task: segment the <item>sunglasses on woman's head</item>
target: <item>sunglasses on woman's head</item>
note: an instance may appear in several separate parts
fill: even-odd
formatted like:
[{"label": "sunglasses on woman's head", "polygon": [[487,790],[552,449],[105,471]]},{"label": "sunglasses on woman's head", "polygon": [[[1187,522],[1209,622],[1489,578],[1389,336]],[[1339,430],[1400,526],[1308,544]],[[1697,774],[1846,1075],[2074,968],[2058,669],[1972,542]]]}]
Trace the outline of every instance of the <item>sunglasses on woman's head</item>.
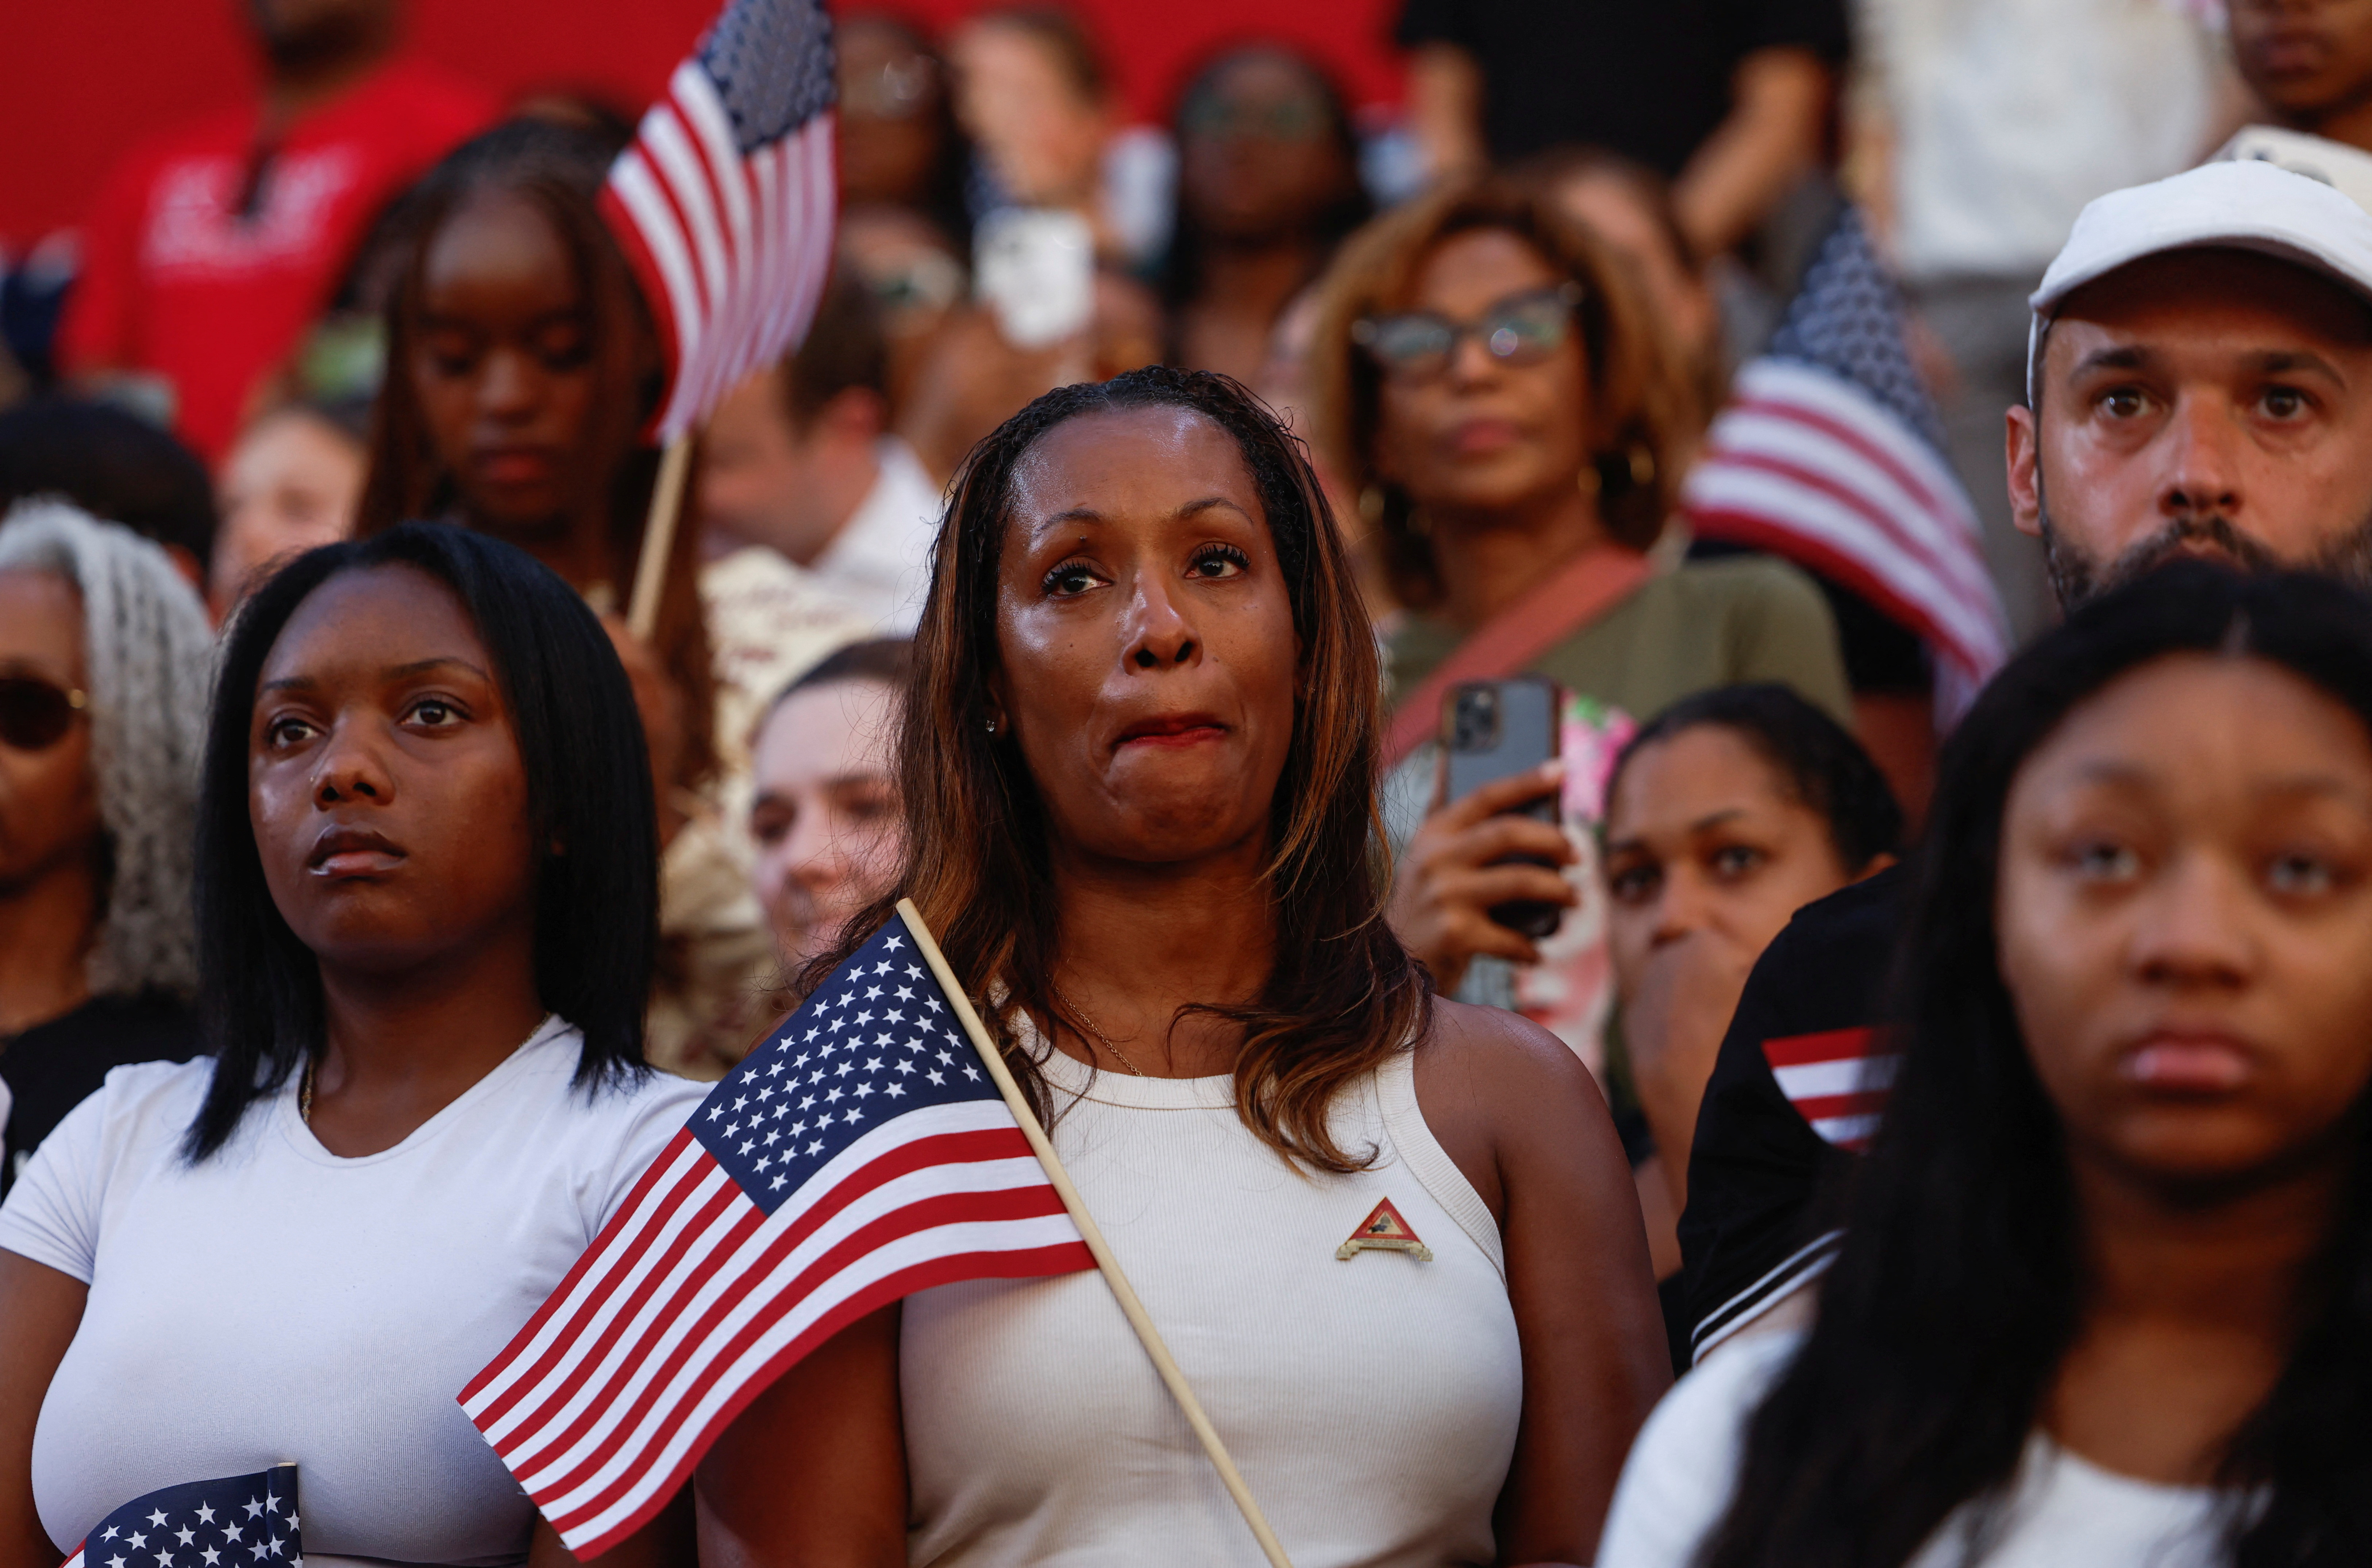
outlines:
[{"label": "sunglasses on woman's head", "polygon": [[19,751],[42,751],[64,738],[76,714],[87,709],[87,695],[81,691],[64,688],[37,677],[15,674],[0,676],[0,744]]},{"label": "sunglasses on woman's head", "polygon": [[1352,338],[1389,374],[1409,379],[1432,379],[1447,371],[1460,339],[1472,334],[1494,358],[1510,365],[1537,364],[1561,349],[1573,331],[1574,312],[1584,294],[1578,284],[1570,283],[1511,296],[1491,306],[1475,321],[1461,323],[1433,311],[1411,311],[1362,319],[1353,323]]}]

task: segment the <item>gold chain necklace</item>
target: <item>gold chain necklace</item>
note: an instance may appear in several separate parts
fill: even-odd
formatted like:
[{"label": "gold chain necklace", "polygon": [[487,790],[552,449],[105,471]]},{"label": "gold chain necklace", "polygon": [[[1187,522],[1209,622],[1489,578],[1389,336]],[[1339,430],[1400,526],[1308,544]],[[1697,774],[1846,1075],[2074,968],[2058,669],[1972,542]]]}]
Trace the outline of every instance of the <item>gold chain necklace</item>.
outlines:
[{"label": "gold chain necklace", "polygon": [[1100,1028],[1057,981],[1052,981],[1057,995],[1102,1046],[1134,1075],[1143,1078],[1147,1076]]},{"label": "gold chain necklace", "polygon": [[310,1112],[313,1097],[315,1068],[314,1061],[308,1055],[300,1080],[299,1104],[300,1121],[309,1128]]}]

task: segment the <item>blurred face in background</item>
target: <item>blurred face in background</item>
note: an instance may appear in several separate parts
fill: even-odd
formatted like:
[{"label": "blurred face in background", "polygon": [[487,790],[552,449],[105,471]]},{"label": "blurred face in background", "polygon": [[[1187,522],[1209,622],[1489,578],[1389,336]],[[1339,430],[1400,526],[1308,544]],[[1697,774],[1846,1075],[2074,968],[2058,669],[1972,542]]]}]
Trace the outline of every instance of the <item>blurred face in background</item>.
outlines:
[{"label": "blurred face in background", "polygon": [[[1547,309],[1554,343],[1515,358],[1495,354],[1471,330],[1459,337],[1444,364],[1383,371],[1378,430],[1371,459],[1379,476],[1397,484],[1434,520],[1465,527],[1488,526],[1494,514],[1517,511],[1574,490],[1588,459],[1588,435],[1595,418],[1580,326],[1568,308]],[[1525,239],[1505,229],[1475,229],[1444,240],[1417,271],[1413,296],[1401,310],[1433,314],[1469,329],[1507,308],[1529,303],[1536,308],[1568,280]]]},{"label": "blurred face in background", "polygon": [[248,0],[247,10],[268,60],[284,70],[320,68],[378,48],[390,38],[397,17],[397,0]]},{"label": "blurred face in background", "polygon": [[91,855],[102,829],[99,803],[90,766],[90,730],[85,711],[73,708],[69,695],[87,687],[83,599],[72,583],[52,573],[17,568],[0,572],[0,680],[16,688],[0,693],[8,709],[0,730],[0,899],[11,898],[71,861]]},{"label": "blurred face in background", "polygon": [[1179,122],[1181,192],[1186,211],[1203,234],[1221,240],[1259,241],[1290,236],[1310,226],[1327,206],[1342,199],[1355,182],[1356,172],[1337,139],[1327,94],[1307,66],[1282,52],[1252,49],[1219,64],[1180,109]]},{"label": "blurred face in background", "polygon": [[756,795],[749,823],[757,852],[753,880],[785,968],[794,970],[837,941],[844,923],[886,891],[895,874],[902,842],[893,753],[899,696],[890,684],[856,678],[801,689],[781,701],[762,723],[752,749]]},{"label": "blurred face in background", "polygon": [[1639,993],[1658,964],[1680,964],[1739,989],[1753,962],[1799,908],[1844,886],[1855,875],[1842,864],[1827,820],[1796,796],[1784,776],[1738,731],[1703,723],[1642,748],[1627,763],[1607,810],[1605,868],[1610,893],[1609,936],[1619,988],[1626,996]]},{"label": "blurred face in background", "polygon": [[2235,62],[2249,85],[2284,119],[2310,124],[2329,114],[2360,107],[2366,83],[2372,83],[2372,0],[2233,0],[2227,10]]},{"label": "blurred face in background", "polygon": [[847,203],[917,204],[926,199],[933,172],[947,151],[943,144],[947,87],[939,61],[920,48],[905,27],[886,18],[860,17],[845,19],[835,32],[840,94],[836,134],[841,199]]},{"label": "blurred face in background", "polygon": [[208,579],[208,601],[217,621],[225,618],[263,570],[288,556],[351,535],[367,464],[361,442],[320,414],[300,408],[268,414],[250,426],[225,462],[220,486],[221,522],[215,536]]},{"label": "blurred face in background", "polygon": [[843,206],[836,237],[842,256],[874,296],[890,351],[886,379],[890,410],[903,411],[934,339],[970,288],[967,265],[947,236],[926,217],[901,206]]},{"label": "blurred face in background", "polygon": [[949,53],[957,75],[958,113],[1000,181],[1019,204],[1083,207],[1093,204],[1100,180],[1100,157],[1110,129],[1105,105],[1093,97],[1051,40],[1031,28],[993,18],[971,24],[955,36]]},{"label": "blurred face in background", "polygon": [[530,201],[510,192],[490,192],[472,198],[450,215],[429,243],[423,263],[421,320],[409,366],[438,460],[453,477],[470,524],[522,546],[566,534],[573,500],[607,478],[589,474],[597,387],[590,306],[573,259],[552,223]]}]

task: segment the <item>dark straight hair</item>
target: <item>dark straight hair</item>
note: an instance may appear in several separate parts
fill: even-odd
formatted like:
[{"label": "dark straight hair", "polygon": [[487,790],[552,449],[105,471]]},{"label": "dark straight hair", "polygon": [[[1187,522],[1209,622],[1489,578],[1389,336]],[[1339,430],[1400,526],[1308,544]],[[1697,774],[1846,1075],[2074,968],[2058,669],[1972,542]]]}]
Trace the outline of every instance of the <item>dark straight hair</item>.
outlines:
[{"label": "dark straight hair", "polygon": [[657,833],[648,761],[631,688],[607,634],[582,599],[559,577],[517,547],[457,527],[413,522],[364,540],[323,546],[296,558],[253,591],[229,629],[217,677],[201,784],[195,873],[203,1019],[215,1064],[209,1090],[184,1144],[189,1158],[201,1161],[225,1145],[251,1104],[275,1091],[323,1044],[324,1005],[317,960],[283,919],[265,882],[249,815],[249,743],[260,673],[287,621],[318,587],[342,575],[394,565],[416,569],[447,587],[459,600],[491,655],[522,761],[534,840],[538,852],[534,973],[541,1003],[584,1034],[576,1082],[587,1089],[643,1074],[643,1019],[657,939]]},{"label": "dark straight hair", "polygon": [[[2085,605],[1995,677],[1945,748],[1926,834],[1917,856],[1892,1012],[1906,1054],[1808,1340],[1748,1422],[1736,1493],[1701,1560],[1709,1568],[1901,1568],[1963,1504],[2000,1504],[2085,1314],[2078,1212],[2060,1120],[2029,1060],[1999,967],[1994,910],[2003,817],[2015,778],[2074,709],[2125,674],[2175,654],[2264,660],[2346,706],[2372,732],[2372,605],[2331,580],[2301,575],[2244,576],[2196,562],[2178,563]],[[2244,1422],[2221,1456],[2219,1481],[2230,1489],[2230,1560],[2242,1568],[2372,1562],[2372,1168],[2362,1102],[2352,1109],[2357,1159],[2347,1194],[2297,1309],[2298,1330],[2273,1391]]]},{"label": "dark straight hair", "polygon": [[[1052,992],[1050,977],[1060,942],[1043,801],[1017,747],[985,728],[998,650],[996,603],[1000,562],[1013,518],[1015,471],[1047,434],[1076,417],[1136,410],[1185,410],[1209,421],[1233,441],[1258,492],[1301,647],[1301,684],[1286,760],[1271,805],[1268,879],[1278,938],[1265,992],[1245,1005],[1196,1007],[1240,1025],[1247,1038],[1236,1072],[1238,1116],[1285,1158],[1332,1172],[1362,1167],[1374,1155],[1340,1148],[1327,1119],[1335,1095],[1421,1035],[1430,1023],[1430,982],[1384,921],[1389,873],[1377,797],[1382,721],[1378,648],[1344,546],[1300,443],[1249,390],[1224,376],[1157,366],[1045,393],[976,446],[954,481],[900,718],[898,775],[908,824],[897,887],[913,898],[1042,1116],[1050,1109],[1040,1065],[1020,1047],[1017,1022],[1025,1010],[1088,1031]],[[842,942],[802,971],[798,988],[809,992],[892,913],[895,891],[850,922]]]}]

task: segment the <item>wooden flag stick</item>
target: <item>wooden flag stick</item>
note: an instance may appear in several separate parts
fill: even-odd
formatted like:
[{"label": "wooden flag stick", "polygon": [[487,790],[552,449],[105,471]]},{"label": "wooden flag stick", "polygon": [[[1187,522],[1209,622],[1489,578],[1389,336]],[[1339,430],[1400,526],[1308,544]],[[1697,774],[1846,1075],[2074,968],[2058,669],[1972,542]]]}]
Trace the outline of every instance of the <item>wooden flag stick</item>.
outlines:
[{"label": "wooden flag stick", "polygon": [[629,631],[639,640],[649,643],[655,630],[660,597],[686,485],[692,438],[689,431],[673,437],[666,447],[652,494],[635,573],[627,622]]},{"label": "wooden flag stick", "polygon": [[912,900],[901,898],[896,906],[1029,1142],[1072,1218],[1128,1320],[1254,1535],[1271,1568],[1291,1568],[1290,1562],[1185,1377],[1105,1240],[1032,1110]]}]

